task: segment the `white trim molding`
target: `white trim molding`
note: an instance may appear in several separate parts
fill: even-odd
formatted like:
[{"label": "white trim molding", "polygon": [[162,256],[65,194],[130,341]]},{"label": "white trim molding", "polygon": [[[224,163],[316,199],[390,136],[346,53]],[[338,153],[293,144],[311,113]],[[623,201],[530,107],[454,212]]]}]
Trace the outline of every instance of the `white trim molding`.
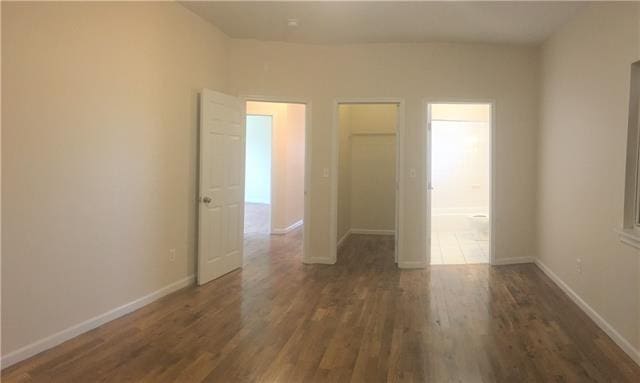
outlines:
[{"label": "white trim molding", "polygon": [[180,289],[193,285],[195,282],[195,275],[191,275],[163,287],[149,294],[99,315],[77,324],[27,345],[4,356],[0,360],[0,365],[2,369],[29,358],[100,326],[132,312]]},{"label": "white trim molding", "polygon": [[398,267],[402,269],[420,269],[425,268],[429,266],[425,260],[411,261],[398,260]]},{"label": "white trim molding", "polygon": [[618,233],[620,241],[625,244],[640,250],[640,233],[637,232],[631,229],[614,229],[615,232]]},{"label": "white trim molding", "polygon": [[339,248],[343,245],[346,240],[352,233],[351,229],[349,229],[339,240],[337,243],[337,247]]},{"label": "white trim molding", "polygon": [[494,259],[490,264],[494,266],[505,265],[520,264],[535,263],[535,258],[533,257],[528,257],[524,256],[526,257],[518,257],[504,258]]},{"label": "white trim molding", "polygon": [[640,350],[636,349],[632,344],[619,333],[615,329],[612,325],[607,322],[601,315],[587,303],[556,274],[551,269],[538,259],[535,259],[536,266],[546,275],[581,309],[599,326],[625,353],[639,365],[640,365]]},{"label": "white trim molding", "polygon": [[288,233],[294,230],[303,225],[303,220],[300,220],[287,227],[282,229],[278,228],[274,228],[271,232],[271,234],[278,235],[283,235]]},{"label": "white trim molding", "polygon": [[337,248],[339,249],[344,243],[349,236],[353,234],[376,235],[388,235],[393,236],[396,234],[395,230],[389,230],[367,229],[349,229],[337,242]]},{"label": "white trim molding", "polygon": [[370,229],[350,229],[349,233],[352,234],[376,235],[394,235],[396,234],[395,230],[390,230]]},{"label": "white trim molding", "polygon": [[332,265],[336,263],[336,259],[331,258],[327,257],[306,257],[308,258],[303,258],[303,263],[306,264],[321,264]]}]

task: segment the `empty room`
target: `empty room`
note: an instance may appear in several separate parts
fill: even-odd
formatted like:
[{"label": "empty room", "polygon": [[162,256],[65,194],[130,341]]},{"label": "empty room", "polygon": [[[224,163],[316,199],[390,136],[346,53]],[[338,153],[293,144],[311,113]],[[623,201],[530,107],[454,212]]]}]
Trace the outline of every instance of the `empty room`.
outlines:
[{"label": "empty room", "polygon": [[49,2],[1,1],[1,275],[0,378],[10,382],[640,382],[640,2],[407,2],[363,1],[261,2],[243,1]]}]

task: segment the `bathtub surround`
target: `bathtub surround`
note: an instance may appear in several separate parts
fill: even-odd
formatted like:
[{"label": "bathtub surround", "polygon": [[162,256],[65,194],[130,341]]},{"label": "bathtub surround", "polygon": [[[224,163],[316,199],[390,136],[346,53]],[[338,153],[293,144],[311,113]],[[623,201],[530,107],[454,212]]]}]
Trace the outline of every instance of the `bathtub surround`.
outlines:
[{"label": "bathtub surround", "polygon": [[431,195],[430,215],[431,231],[431,264],[453,264],[486,263],[490,262],[489,234],[490,218],[490,172],[491,104],[462,104],[431,103],[430,107],[431,141],[430,145],[431,181],[429,188]]}]

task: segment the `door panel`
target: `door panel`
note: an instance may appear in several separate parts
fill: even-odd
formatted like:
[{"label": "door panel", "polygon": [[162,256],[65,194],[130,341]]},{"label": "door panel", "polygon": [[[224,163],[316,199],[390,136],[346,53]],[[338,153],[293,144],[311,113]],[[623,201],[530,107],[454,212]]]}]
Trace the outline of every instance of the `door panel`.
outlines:
[{"label": "door panel", "polygon": [[240,100],[224,94],[204,89],[201,94],[200,123],[200,176],[198,262],[198,284],[203,284],[242,266],[242,231],[244,207],[243,203],[244,173],[243,167],[244,149],[244,138],[242,120],[242,108]]}]

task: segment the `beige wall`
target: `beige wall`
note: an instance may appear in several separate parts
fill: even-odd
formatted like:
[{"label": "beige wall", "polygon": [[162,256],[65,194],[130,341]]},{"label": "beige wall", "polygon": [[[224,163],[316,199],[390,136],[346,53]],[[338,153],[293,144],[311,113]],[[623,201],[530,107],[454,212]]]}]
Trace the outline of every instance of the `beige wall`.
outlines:
[{"label": "beige wall", "polygon": [[432,104],[431,117],[433,120],[456,121],[480,121],[489,122],[491,110],[486,104],[454,104],[441,103],[437,104]]},{"label": "beige wall", "polygon": [[337,218],[338,222],[337,231],[338,240],[344,238],[348,233],[351,228],[351,150],[349,125],[350,121],[350,106],[346,105],[341,105],[338,110],[339,140],[338,177],[338,201]]},{"label": "beige wall", "polygon": [[383,133],[395,134],[397,122],[397,104],[340,104],[339,109],[339,127],[340,147],[338,197],[338,238],[342,238],[350,229],[358,230],[393,231],[395,227],[395,209],[396,139],[394,135],[379,135]]},{"label": "beige wall", "polygon": [[[534,195],[535,145],[537,118],[538,50],[534,47],[470,44],[373,44],[328,46],[229,40],[214,27],[174,3],[90,3],[2,3],[2,92],[12,97],[3,97],[2,242],[2,354],[98,315],[193,274],[196,212],[197,92],[202,86],[229,93],[306,98],[313,104],[310,256],[329,260],[329,209],[331,178],[322,178],[323,168],[331,168],[333,99],[349,97],[402,97],[406,102],[405,190],[404,227],[400,237],[405,246],[401,261],[419,263],[426,252],[424,231],[425,143],[423,99],[494,99],[497,107],[496,186],[497,212],[496,255],[498,259],[530,255]],[[176,248],[176,262],[169,262],[170,248]],[[416,178],[408,177],[410,167],[416,170]]]},{"label": "beige wall", "polygon": [[[2,159],[2,355],[169,285],[194,274],[198,91],[203,87],[226,91],[227,38],[211,25],[176,3],[90,3],[2,3],[2,94],[2,122],[3,136]],[[170,262],[168,252],[175,247],[177,260]]]},{"label": "beige wall", "polygon": [[301,104],[293,104],[249,101],[246,110],[247,114],[269,115],[273,117],[272,136],[272,192],[271,223],[272,229],[276,231],[283,230],[303,219],[304,209],[304,177],[305,123],[305,106]]},{"label": "beige wall", "polygon": [[340,106],[350,109],[348,129],[350,134],[373,133],[395,133],[397,122],[397,104],[345,104]]},{"label": "beige wall", "polygon": [[305,166],[305,141],[306,107],[302,104],[287,104],[287,130],[286,134],[287,148],[286,147],[287,158],[285,162],[286,170],[285,190],[286,196],[285,228],[290,226],[302,220],[304,215],[304,188]]},{"label": "beige wall", "polygon": [[[621,243],[613,229],[622,226],[625,176],[626,141],[629,95],[630,64],[640,58],[639,13],[637,4],[600,4],[591,7],[579,15],[543,45],[542,58],[541,120],[539,138],[537,254],[540,260],[558,276],[636,349],[640,351],[640,253]],[[582,258],[582,274],[577,271],[576,258]]]},{"label": "beige wall", "polygon": [[[496,199],[501,202],[496,207],[496,258],[501,259],[532,255],[534,221],[535,159],[535,143],[538,109],[538,50],[534,47],[470,44],[370,44],[322,46],[234,39],[231,49],[231,72],[230,85],[232,93],[305,98],[312,102],[311,173],[311,220],[310,257],[316,260],[330,261],[330,194],[332,177],[322,177],[324,168],[332,169],[332,132],[334,100],[338,98],[361,97],[400,97],[406,101],[406,143],[403,156],[405,162],[404,229],[400,234],[404,247],[400,262],[422,264],[426,253],[425,226],[425,140],[423,100],[474,99],[496,101]],[[408,177],[410,167],[416,170],[416,178]]]}]

